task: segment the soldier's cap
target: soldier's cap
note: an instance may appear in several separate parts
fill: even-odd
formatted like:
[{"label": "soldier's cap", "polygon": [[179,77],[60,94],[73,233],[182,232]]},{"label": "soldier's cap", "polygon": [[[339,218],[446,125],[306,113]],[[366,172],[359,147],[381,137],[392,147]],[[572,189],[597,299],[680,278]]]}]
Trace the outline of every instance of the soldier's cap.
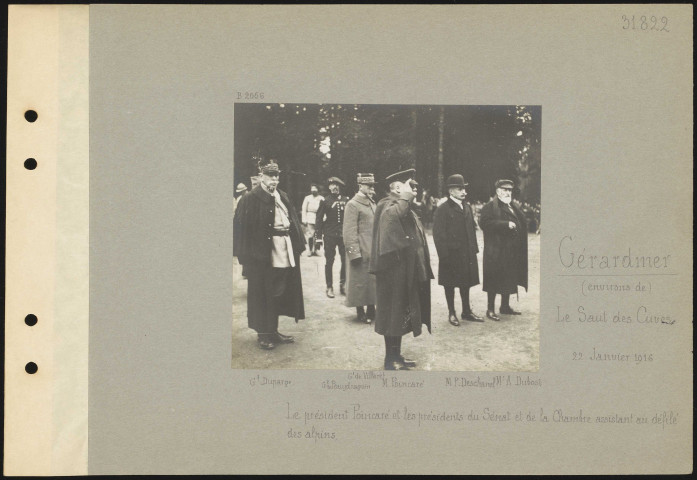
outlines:
[{"label": "soldier's cap", "polygon": [[247,190],[247,188],[245,184],[243,183],[239,183],[235,191],[236,193],[240,193]]},{"label": "soldier's cap", "polygon": [[259,170],[261,174],[274,175],[280,174],[281,170],[279,168],[278,164],[272,159],[259,159],[258,164]]},{"label": "soldier's cap", "polygon": [[374,174],[370,173],[358,173],[357,176],[357,184],[373,185],[376,183],[374,178]]},{"label": "soldier's cap", "polygon": [[403,182],[410,178],[412,178],[415,174],[415,169],[409,169],[397,172],[390,175],[385,178],[385,183],[389,184],[393,182]]},{"label": "soldier's cap", "polygon": [[330,177],[327,181],[327,185],[336,184],[341,186],[345,186],[345,184],[342,180],[337,177]]},{"label": "soldier's cap", "polygon": [[499,188],[508,187],[512,189],[514,187],[514,183],[512,180],[506,179],[500,179],[496,181],[495,186],[497,188]]},{"label": "soldier's cap", "polygon": [[449,175],[447,182],[447,187],[464,187],[468,185],[464,180],[463,176],[459,174],[455,174],[450,176]]}]

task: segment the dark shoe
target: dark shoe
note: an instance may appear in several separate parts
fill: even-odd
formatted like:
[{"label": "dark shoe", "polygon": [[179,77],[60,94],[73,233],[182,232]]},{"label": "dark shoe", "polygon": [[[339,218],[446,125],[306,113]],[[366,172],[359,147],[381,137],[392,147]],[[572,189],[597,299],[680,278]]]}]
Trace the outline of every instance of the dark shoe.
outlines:
[{"label": "dark shoe", "polygon": [[340,284],[340,293],[341,295],[345,295],[346,293],[345,289],[345,285],[343,284],[344,283]]},{"label": "dark shoe", "polygon": [[416,367],[417,365],[416,361],[400,356],[400,360],[403,365],[407,367]]},{"label": "dark shoe", "polygon": [[366,316],[364,321],[365,321],[366,324],[370,324],[372,323],[372,319],[368,316]]},{"label": "dark shoe", "polygon": [[463,312],[461,315],[462,320],[470,321],[475,322],[484,322],[483,318],[477,315],[470,311],[471,312]]},{"label": "dark shoe", "polygon": [[448,320],[451,325],[456,326],[460,326],[460,323],[455,312],[450,312],[449,315]]},{"label": "dark shoe", "polygon": [[326,293],[327,297],[331,298],[335,298],[334,292],[332,287],[328,287],[326,291]]},{"label": "dark shoe", "polygon": [[358,313],[356,318],[356,322],[361,323],[365,323],[367,320],[367,318],[365,314],[363,313]]},{"label": "dark shoe", "polygon": [[500,308],[500,312],[501,314],[512,315],[521,315],[521,312],[516,311],[514,310],[509,306],[507,307],[502,307]]},{"label": "dark shoe", "polygon": [[486,317],[492,320],[496,321],[500,321],[500,317],[492,310],[487,310],[486,315]]},{"label": "dark shoe", "polygon": [[389,361],[385,361],[385,362],[384,366],[385,370],[410,370],[410,368],[408,367],[400,361],[398,360],[391,360]]},{"label": "dark shoe", "polygon": [[280,343],[294,343],[294,337],[292,336],[284,335],[279,332],[276,332],[276,340]]},{"label": "dark shoe", "polygon": [[260,348],[267,350],[271,350],[275,348],[276,344],[272,341],[268,339],[264,338],[265,339],[259,338],[258,337],[258,341]]}]

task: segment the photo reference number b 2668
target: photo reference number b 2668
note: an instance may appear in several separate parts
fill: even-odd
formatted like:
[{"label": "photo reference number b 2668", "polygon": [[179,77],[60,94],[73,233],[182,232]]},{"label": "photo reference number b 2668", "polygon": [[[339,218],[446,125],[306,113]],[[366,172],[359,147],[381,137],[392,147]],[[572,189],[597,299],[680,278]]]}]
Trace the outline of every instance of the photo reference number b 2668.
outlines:
[{"label": "photo reference number b 2668", "polygon": [[654,31],[671,32],[668,29],[668,18],[664,16],[660,17],[660,18],[654,15],[649,16],[645,15],[640,16],[630,15],[632,16],[622,15],[622,28],[625,30],[633,30]]},{"label": "photo reference number b 2668", "polygon": [[265,96],[264,97],[264,92],[252,92],[246,91],[242,92],[237,90],[236,95],[236,99],[239,100],[263,100]]}]

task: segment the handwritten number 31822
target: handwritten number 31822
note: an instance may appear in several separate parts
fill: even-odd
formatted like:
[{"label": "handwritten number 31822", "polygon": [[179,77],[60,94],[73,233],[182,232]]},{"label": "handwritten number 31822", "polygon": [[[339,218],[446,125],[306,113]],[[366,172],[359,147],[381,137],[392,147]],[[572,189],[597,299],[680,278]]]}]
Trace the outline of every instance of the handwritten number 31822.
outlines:
[{"label": "handwritten number 31822", "polygon": [[664,16],[659,19],[657,16],[643,16],[637,17],[633,15],[630,18],[626,15],[622,15],[622,21],[623,25],[622,28],[626,30],[630,29],[634,30],[655,31],[662,31],[669,32],[667,25],[668,25],[668,18]]}]

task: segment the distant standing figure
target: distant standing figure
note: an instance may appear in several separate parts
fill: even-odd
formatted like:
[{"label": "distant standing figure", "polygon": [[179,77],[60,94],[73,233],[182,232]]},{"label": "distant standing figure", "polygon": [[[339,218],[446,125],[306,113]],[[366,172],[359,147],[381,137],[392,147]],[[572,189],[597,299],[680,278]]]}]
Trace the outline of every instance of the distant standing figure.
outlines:
[{"label": "distant standing figure", "polygon": [[330,193],[321,202],[317,213],[315,226],[317,235],[322,235],[324,240],[326,293],[329,298],[334,298],[333,281],[333,265],[337,248],[338,250],[341,264],[340,277],[340,293],[345,294],[346,269],[345,264],[345,251],[343,239],[343,226],[345,206],[349,199],[340,193],[345,184],[342,180],[336,177],[332,177],[327,180]]},{"label": "distant standing figure", "polygon": [[239,198],[243,196],[248,191],[246,185],[243,183],[239,183],[237,187],[236,188],[233,198],[233,204],[232,209],[233,213],[233,217],[236,210],[237,204],[239,200]]},{"label": "distant standing figure", "polygon": [[486,317],[496,321],[501,319],[495,312],[495,298],[497,293],[501,295],[500,313],[510,315],[521,315],[510,307],[510,294],[517,294],[517,287],[522,286],[527,292],[528,284],[528,264],[527,231],[524,214],[512,201],[513,180],[501,179],[496,182],[496,196],[481,209],[480,225],[484,233],[483,290],[487,292],[488,300]]},{"label": "distant standing figure", "polygon": [[375,276],[368,272],[371,255],[374,217],[376,205],[373,199],[375,192],[375,182],[373,173],[359,174],[357,180],[359,190],[355,195],[346,205],[344,214],[343,235],[347,258],[349,262],[346,281],[347,289],[346,306],[355,307],[357,312],[357,321],[371,323],[375,318],[376,291]]},{"label": "distant standing figure", "polygon": [[317,256],[318,247],[315,243],[315,232],[316,216],[321,202],[325,198],[319,194],[319,190],[317,185],[313,183],[310,190],[311,193],[305,197],[302,206],[301,220],[303,225],[305,228],[305,235],[307,239],[309,247],[309,251],[308,256]]},{"label": "distant standing figure", "polygon": [[439,259],[438,281],[440,285],[444,286],[449,313],[448,318],[449,323],[454,326],[460,325],[455,309],[454,298],[454,289],[459,288],[462,305],[462,320],[480,322],[484,320],[472,312],[469,300],[470,287],[480,284],[477,257],[479,250],[476,237],[474,217],[470,205],[465,201],[467,184],[462,175],[456,175],[449,176],[447,183],[449,194],[448,200],[439,206],[435,212],[433,230],[433,236]]}]

